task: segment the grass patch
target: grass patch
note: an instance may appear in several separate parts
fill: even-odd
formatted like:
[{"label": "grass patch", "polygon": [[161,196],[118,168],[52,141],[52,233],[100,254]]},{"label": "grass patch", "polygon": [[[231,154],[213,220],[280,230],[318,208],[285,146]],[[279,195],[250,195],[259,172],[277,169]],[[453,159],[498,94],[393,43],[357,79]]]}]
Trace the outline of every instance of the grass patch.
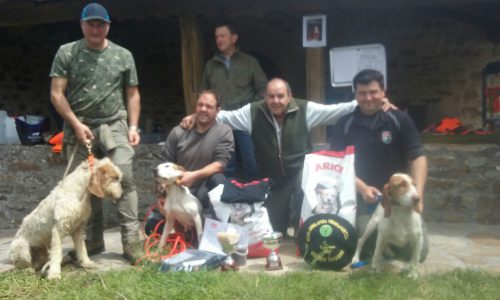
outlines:
[{"label": "grass patch", "polygon": [[448,273],[423,276],[414,280],[392,273],[375,274],[361,271],[345,276],[334,272],[308,271],[294,272],[278,276],[263,273],[247,273],[206,271],[191,273],[177,272],[179,273],[159,272],[156,267],[150,266],[141,268],[101,273],[76,272],[64,273],[62,280],[53,282],[41,278],[24,271],[15,271],[0,273],[0,299],[186,299],[340,299],[495,299],[500,295],[499,275],[473,270],[458,270]]}]

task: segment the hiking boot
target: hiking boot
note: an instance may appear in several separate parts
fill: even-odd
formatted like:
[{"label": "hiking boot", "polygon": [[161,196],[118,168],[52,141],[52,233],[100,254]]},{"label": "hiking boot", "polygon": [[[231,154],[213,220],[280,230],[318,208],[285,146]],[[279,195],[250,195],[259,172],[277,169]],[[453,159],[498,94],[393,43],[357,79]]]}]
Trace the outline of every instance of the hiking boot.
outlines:
[{"label": "hiking boot", "polygon": [[[88,256],[92,256],[101,253],[105,251],[105,245],[103,240],[95,241],[87,241],[86,239],[85,243],[87,251]],[[77,257],[76,252],[74,249],[68,252],[68,256],[74,261],[77,261]]]},{"label": "hiking boot", "polygon": [[135,243],[125,244],[123,246],[123,252],[122,257],[126,260],[132,265],[136,264],[143,254],[144,254],[142,250],[142,245],[139,241]]}]

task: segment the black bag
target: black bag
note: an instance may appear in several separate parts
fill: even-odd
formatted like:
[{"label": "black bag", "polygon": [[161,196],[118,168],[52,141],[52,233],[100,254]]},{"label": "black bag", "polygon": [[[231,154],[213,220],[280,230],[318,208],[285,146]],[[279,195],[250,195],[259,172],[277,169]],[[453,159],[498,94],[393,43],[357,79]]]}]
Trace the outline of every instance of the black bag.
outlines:
[{"label": "black bag", "polygon": [[264,178],[260,180],[256,180],[249,182],[242,182],[234,178],[229,178],[224,183],[224,187],[223,192],[221,196],[221,202],[230,204],[235,203],[246,203],[251,204],[265,201],[270,192],[270,182],[269,178]]},{"label": "black bag", "polygon": [[162,260],[160,268],[160,271],[184,271],[188,272],[204,270],[208,270],[215,269],[221,265],[227,256],[219,254],[213,253],[207,251],[194,249],[188,249],[180,253],[169,258]]}]

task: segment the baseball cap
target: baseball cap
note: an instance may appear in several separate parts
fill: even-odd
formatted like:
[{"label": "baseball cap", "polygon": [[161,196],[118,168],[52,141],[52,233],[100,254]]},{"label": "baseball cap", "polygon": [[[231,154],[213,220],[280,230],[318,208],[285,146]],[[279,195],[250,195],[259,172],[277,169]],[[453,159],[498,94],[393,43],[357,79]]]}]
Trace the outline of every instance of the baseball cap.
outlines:
[{"label": "baseball cap", "polygon": [[83,9],[81,13],[81,20],[85,21],[94,20],[101,20],[108,23],[111,23],[110,18],[107,11],[102,5],[95,2],[93,3],[87,4]]}]

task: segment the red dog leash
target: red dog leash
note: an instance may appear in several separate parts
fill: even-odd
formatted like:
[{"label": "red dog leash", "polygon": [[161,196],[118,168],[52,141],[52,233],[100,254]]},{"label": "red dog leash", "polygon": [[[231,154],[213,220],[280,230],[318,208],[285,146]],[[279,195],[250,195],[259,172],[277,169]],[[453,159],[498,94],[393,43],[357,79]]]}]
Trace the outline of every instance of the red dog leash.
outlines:
[{"label": "red dog leash", "polygon": [[[144,252],[146,253],[133,264],[136,265],[140,262],[145,259],[150,260],[155,262],[171,257],[184,251],[188,248],[192,247],[191,243],[187,241],[185,234],[177,231],[167,237],[164,249],[159,250],[154,248],[158,245],[162,236],[158,232],[161,227],[165,225],[165,220],[161,220],[155,225],[154,229],[147,237],[144,243]],[[143,224],[143,231],[145,234],[145,225],[149,216],[154,209],[158,207],[157,203],[153,203],[148,210],[145,216]],[[158,253],[166,253],[167,253],[161,255]]]}]

